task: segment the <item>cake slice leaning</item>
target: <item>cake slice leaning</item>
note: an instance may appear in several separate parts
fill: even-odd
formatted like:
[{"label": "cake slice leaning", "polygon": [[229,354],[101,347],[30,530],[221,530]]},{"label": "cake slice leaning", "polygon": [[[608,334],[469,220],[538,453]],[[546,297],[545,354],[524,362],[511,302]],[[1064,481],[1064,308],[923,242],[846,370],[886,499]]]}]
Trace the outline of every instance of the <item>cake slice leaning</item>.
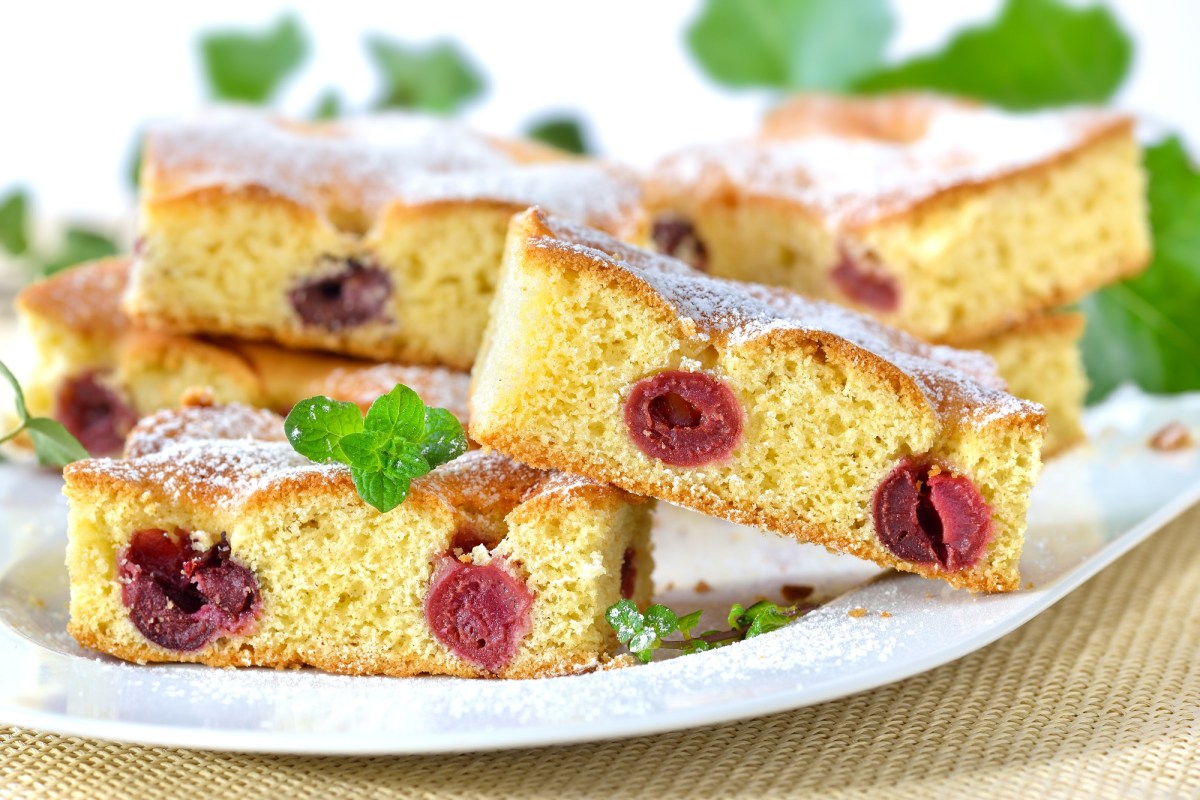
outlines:
[{"label": "cake slice leaning", "polygon": [[69,509],[70,632],[82,645],[134,662],[193,662],[219,666],[315,667],[339,673],[523,678],[579,672],[606,664],[619,647],[603,611],[622,597],[649,604],[652,566],[648,538],[651,502],[585,479],[524,467],[496,453],[472,452],[413,482],[407,501],[383,515],[358,497],[348,468],[311,463],[289,447],[278,415],[244,406],[200,406],[161,412],[140,422],[130,435],[126,460],[99,459],[76,462],[64,471]]},{"label": "cake slice leaning", "polygon": [[680,262],[620,243],[609,236],[531,209],[513,220],[492,317],[472,379],[470,435],[484,445],[538,467],[562,469],[711,514],[976,590],[1002,591],[1016,588],[1030,491],[1039,469],[1045,411],[1003,392],[989,357],[928,344],[839,307],[777,289],[704,276]]}]

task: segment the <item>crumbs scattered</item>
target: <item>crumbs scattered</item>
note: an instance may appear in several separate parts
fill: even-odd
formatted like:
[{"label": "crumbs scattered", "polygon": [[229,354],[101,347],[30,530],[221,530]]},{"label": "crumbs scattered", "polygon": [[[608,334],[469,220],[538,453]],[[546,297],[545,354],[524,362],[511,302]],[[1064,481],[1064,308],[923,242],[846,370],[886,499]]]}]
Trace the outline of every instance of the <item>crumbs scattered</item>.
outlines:
[{"label": "crumbs scattered", "polygon": [[890,612],[886,611],[881,611],[879,615],[882,618],[891,618],[892,614]]},{"label": "crumbs scattered", "polygon": [[712,587],[709,583],[702,579],[699,579],[693,588],[694,592],[698,594],[705,594],[711,591]]},{"label": "crumbs scattered", "polygon": [[1154,434],[1149,441],[1149,446],[1156,450],[1166,452],[1181,450],[1194,446],[1194,440],[1188,428],[1182,423],[1176,420],[1170,422]]},{"label": "crumbs scattered", "polygon": [[857,607],[852,609],[847,612],[849,617],[856,618],[863,618],[868,614],[868,610],[861,607]]},{"label": "crumbs scattered", "polygon": [[785,584],[781,586],[780,593],[784,600],[790,603],[794,603],[800,600],[807,598],[812,595],[814,591],[814,587],[809,585],[795,584]]},{"label": "crumbs scattered", "polygon": [[1028,581],[1025,588],[1029,590],[1033,590],[1035,587],[1035,585],[1033,581]]}]

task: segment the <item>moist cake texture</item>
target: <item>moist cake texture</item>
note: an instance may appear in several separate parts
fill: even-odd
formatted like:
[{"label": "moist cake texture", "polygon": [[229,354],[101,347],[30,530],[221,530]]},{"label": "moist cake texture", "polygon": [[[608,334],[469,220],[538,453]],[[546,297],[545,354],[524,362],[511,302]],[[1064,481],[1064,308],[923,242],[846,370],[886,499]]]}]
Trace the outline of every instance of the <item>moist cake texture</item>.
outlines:
[{"label": "moist cake texture", "polygon": [[285,442],[281,418],[269,412],[234,405],[163,411],[141,422],[129,437],[129,458],[78,461],[64,470],[69,508],[70,632],[81,644],[133,662],[193,662],[221,666],[314,667],[349,674],[417,675],[427,673],[475,677],[540,677],[591,669],[606,663],[619,647],[602,614],[624,596],[644,607],[650,602],[652,564],[648,543],[651,502],[589,480],[522,466],[498,454],[474,451],[414,481],[407,501],[383,515],[359,499],[346,467],[310,463]]},{"label": "moist cake texture", "polygon": [[672,259],[629,246],[598,232],[532,209],[513,220],[491,323],[471,381],[471,438],[533,466],[562,469],[695,509],[973,589],[998,591],[1016,589],[1029,493],[1039,469],[1044,413],[1040,406],[1003,393],[991,358],[923,342],[832,304],[809,300],[786,290],[707,277]]},{"label": "moist cake texture", "polygon": [[32,371],[23,382],[30,413],[58,418],[95,456],[119,452],[136,419],[158,410],[175,407],[185,389],[206,386],[218,402],[250,404],[285,412],[301,399],[320,394],[366,406],[400,382],[415,390],[428,405],[447,408],[466,423],[467,374],[440,367],[381,365],[319,352],[291,350],[270,344],[174,334],[147,328],[126,318],[119,300],[127,284],[130,264],[127,258],[111,258],[79,265],[26,287],[17,298],[17,308],[24,332],[35,353]]},{"label": "moist cake texture", "polygon": [[646,200],[659,250],[680,256],[715,275],[782,286],[851,306],[930,341],[967,345],[1036,315],[1079,299],[1092,290],[1143,270],[1150,258],[1144,178],[1131,117],[1091,108],[1016,115],[945,99],[904,95],[865,100],[799,99],[772,114],[758,139],[698,146],[668,156],[649,174]]},{"label": "moist cake texture", "polygon": [[320,123],[291,122],[253,111],[226,109],[152,127],[147,139],[142,173],[139,254],[125,304],[139,321],[177,331],[229,335],[382,360],[470,368],[483,331],[509,217],[535,202],[628,239],[641,239],[644,225],[637,179],[619,169],[530,143],[491,139],[445,119],[394,113]]}]

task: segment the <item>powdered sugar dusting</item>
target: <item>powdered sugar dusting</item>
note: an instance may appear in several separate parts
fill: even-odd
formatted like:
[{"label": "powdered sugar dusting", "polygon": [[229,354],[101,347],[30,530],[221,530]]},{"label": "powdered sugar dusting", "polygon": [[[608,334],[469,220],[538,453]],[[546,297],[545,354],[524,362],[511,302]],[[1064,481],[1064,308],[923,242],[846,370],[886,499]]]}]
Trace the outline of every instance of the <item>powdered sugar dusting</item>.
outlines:
[{"label": "powdered sugar dusting", "polygon": [[1038,406],[1005,393],[994,362],[986,354],[932,345],[836,304],[806,298],[788,290],[707,276],[672,258],[638,249],[569,221],[543,217],[552,235],[532,240],[531,246],[573,254],[604,268],[622,270],[636,277],[671,307],[696,339],[720,338],[735,346],[785,330],[837,337],[878,358],[894,365],[909,377],[940,414],[983,426],[1006,416],[1036,414]]},{"label": "powdered sugar dusting", "polygon": [[705,196],[732,191],[746,195],[788,199],[821,213],[831,227],[866,223],[901,211],[947,188],[984,182],[1053,159],[1125,119],[1114,112],[1078,108],[1016,115],[992,109],[948,106],[933,114],[923,135],[909,143],[823,135],[802,138],[728,142],[694,147],[665,158],[654,171],[651,192]]},{"label": "powdered sugar dusting", "polygon": [[322,123],[295,124],[249,109],[220,107],[193,118],[154,125],[148,138],[147,187],[154,195],[169,196],[208,187],[259,187],[317,209],[360,209],[373,217],[393,202],[413,205],[447,201],[495,201],[523,206],[538,204],[575,218],[612,228],[635,211],[641,194],[635,179],[624,171],[579,159],[553,158],[540,150],[536,156],[485,137],[452,120],[395,112]]},{"label": "powdered sugar dusting", "polygon": [[469,374],[439,367],[426,367],[389,364],[379,364],[370,367],[356,368],[340,368],[332,372],[325,381],[322,392],[332,398],[355,403],[365,410],[379,397],[389,392],[398,384],[403,384],[414,390],[427,406],[447,409],[466,426],[468,419]]}]

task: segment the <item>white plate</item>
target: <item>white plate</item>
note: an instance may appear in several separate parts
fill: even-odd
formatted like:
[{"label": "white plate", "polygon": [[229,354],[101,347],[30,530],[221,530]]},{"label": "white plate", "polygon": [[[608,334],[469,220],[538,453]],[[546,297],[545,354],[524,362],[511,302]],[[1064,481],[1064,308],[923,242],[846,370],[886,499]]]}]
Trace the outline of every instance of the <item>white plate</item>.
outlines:
[{"label": "white plate", "polygon": [[[347,754],[465,751],[606,739],[698,726],[815,704],[905,678],[970,653],[1030,620],[1200,498],[1200,451],[1156,452],[1145,446],[1149,435],[1175,419],[1200,433],[1200,395],[1150,399],[1126,389],[1089,415],[1094,444],[1050,463],[1036,489],[1022,572],[1028,588],[1003,596],[977,596],[913,576],[881,572],[870,565],[673,508],[662,508],[655,526],[660,597],[685,611],[697,603],[713,610],[762,594],[776,598],[783,583],[811,584],[832,602],[787,628],[725,649],[619,670],[537,681],[473,681],[445,678],[353,678],[310,671],[228,670],[183,665],[134,666],[81,650],[66,633],[65,514],[57,477],[22,465],[0,468],[0,722],[77,735],[173,746],[268,752]],[[693,587],[701,579],[714,588],[698,594]]]}]

